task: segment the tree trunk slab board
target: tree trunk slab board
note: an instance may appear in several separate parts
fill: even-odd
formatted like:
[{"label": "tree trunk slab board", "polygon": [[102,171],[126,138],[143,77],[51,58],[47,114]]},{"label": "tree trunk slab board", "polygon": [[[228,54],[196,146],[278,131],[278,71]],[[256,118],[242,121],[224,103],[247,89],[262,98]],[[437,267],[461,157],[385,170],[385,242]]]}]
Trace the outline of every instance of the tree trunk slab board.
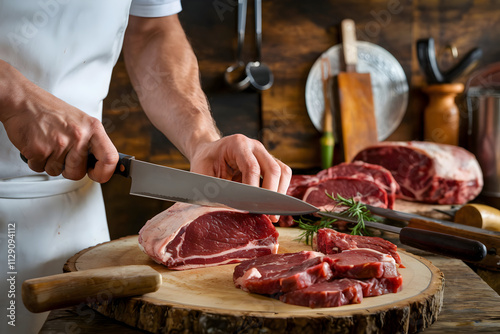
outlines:
[{"label": "tree trunk slab board", "polygon": [[[443,304],[444,278],[442,272],[424,258],[400,250],[401,259],[406,268],[399,269],[403,279],[403,290],[398,293],[366,298],[361,303],[330,308],[311,308],[286,304],[274,299],[242,291],[234,286],[232,276],[235,265],[228,265],[181,271],[170,270],[154,262],[138,248],[137,236],[131,236],[104,243],[81,251],[67,261],[64,271],[77,271],[105,267],[144,264],[149,265],[162,274],[163,282],[160,290],[142,296],[129,298],[113,298],[113,291],[103,291],[101,298],[88,302],[92,308],[109,317],[137,328],[156,333],[318,333],[322,332],[369,333],[414,333],[429,327],[437,318]],[[278,228],[279,233],[280,253],[295,252],[311,248],[296,240],[301,231],[294,228]]]}]

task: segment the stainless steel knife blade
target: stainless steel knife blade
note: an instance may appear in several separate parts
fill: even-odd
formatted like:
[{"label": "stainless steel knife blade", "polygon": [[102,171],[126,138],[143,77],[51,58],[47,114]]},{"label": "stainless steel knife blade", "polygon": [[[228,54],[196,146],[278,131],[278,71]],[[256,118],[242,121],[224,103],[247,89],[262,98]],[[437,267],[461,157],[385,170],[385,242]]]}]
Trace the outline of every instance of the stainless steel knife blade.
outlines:
[{"label": "stainless steel knife blade", "polygon": [[276,215],[302,215],[317,212],[317,208],[296,198],[273,191],[236,182],[194,173],[141,161],[129,157],[130,169],[129,175],[132,180],[130,194],[163,200],[189,203],[208,206],[223,207],[228,207],[253,213]]}]

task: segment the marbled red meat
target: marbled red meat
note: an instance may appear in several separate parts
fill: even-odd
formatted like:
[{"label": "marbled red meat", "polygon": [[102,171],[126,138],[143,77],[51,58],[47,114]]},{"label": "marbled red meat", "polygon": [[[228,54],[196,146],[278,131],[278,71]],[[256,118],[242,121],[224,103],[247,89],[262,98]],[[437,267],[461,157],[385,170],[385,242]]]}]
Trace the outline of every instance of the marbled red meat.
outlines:
[{"label": "marbled red meat", "polygon": [[339,232],[329,228],[319,229],[314,239],[314,249],[319,252],[326,254],[332,254],[341,253],[342,251],[360,248],[369,248],[387,254],[391,255],[399,266],[402,266],[401,260],[399,255],[397,252],[397,246],[394,244],[384,239],[377,237],[353,235]]},{"label": "marbled red meat", "polygon": [[304,252],[281,254],[272,254],[253,260],[244,261],[235,268],[233,275],[233,281],[235,285],[245,291],[255,293],[272,295],[281,292],[286,292],[304,288],[318,282],[325,281],[333,276],[329,263],[323,261],[323,254],[310,251],[302,251]]},{"label": "marbled red meat", "polygon": [[382,166],[390,171],[400,186],[397,197],[407,200],[429,203],[448,204],[463,204],[473,199],[481,192],[483,185],[483,176],[479,164],[474,155],[462,148],[457,146],[427,142],[411,141],[413,142],[383,142],[364,149],[356,155],[355,159]]},{"label": "marbled red meat", "polygon": [[274,253],[278,251],[278,233],[269,218],[265,215],[249,214],[229,209],[206,207],[182,203],[177,203],[149,220],[139,232],[139,244],[145,253],[157,262],[163,264],[172,269],[180,270],[240,262],[249,259]]},{"label": "marbled red meat", "polygon": [[370,278],[388,278],[398,276],[398,268],[394,259],[391,255],[382,253],[372,249],[366,248],[355,248],[357,249],[346,250],[340,253],[327,255],[322,259],[329,263],[333,273],[333,277],[338,278],[357,278],[361,279]]},{"label": "marbled red meat", "polygon": [[345,207],[339,207],[337,203],[332,200],[327,194],[335,197],[339,194],[346,198],[352,198],[356,201],[378,207],[387,208],[387,193],[379,186],[375,182],[359,179],[340,177],[337,178],[327,179],[319,183],[308,188],[305,193],[303,199],[304,201],[313,205],[323,211],[340,211],[345,210]]},{"label": "marbled red meat", "polygon": [[315,284],[304,289],[286,293],[280,296],[280,301],[290,304],[314,308],[329,307],[336,307],[351,304],[360,304],[363,298],[363,292],[361,286],[357,280],[345,278],[337,280]]},{"label": "marbled red meat", "polygon": [[386,191],[388,201],[387,208],[393,209],[397,192],[399,191],[399,186],[398,184],[392,175],[388,170],[381,166],[359,161],[355,161],[351,163],[342,163],[321,171],[315,175],[320,182],[329,179],[342,177],[343,178],[352,178],[361,179],[374,182]]},{"label": "marbled red meat", "polygon": [[[326,192],[335,196],[338,194],[346,198],[354,197],[359,202],[392,209],[394,206],[396,193],[399,187],[391,173],[383,167],[359,161],[350,163],[342,163],[321,171],[314,175],[293,175],[287,193],[289,195],[303,200],[318,207],[323,210],[332,211],[341,211],[347,208],[340,206],[325,194]],[[279,222],[279,226],[291,226],[296,225],[292,216],[281,216]]]},{"label": "marbled red meat", "polygon": [[304,289],[292,291],[284,294],[280,296],[280,300],[286,303],[296,305],[305,306],[313,308],[330,307],[336,307],[349,304],[358,304],[362,302],[363,298],[398,292],[402,289],[402,275],[391,278],[374,278],[363,280],[344,278],[312,285]]},{"label": "marbled red meat", "polygon": [[330,307],[361,302],[363,296],[372,296],[401,291],[402,285],[402,277],[399,273],[394,259],[389,255],[370,249],[359,248],[332,255],[325,255],[319,252],[305,251],[294,253],[267,255],[254,260],[247,260],[236,266],[233,275],[233,281],[235,286],[249,292],[262,294],[277,298],[284,302],[292,304],[313,307]]}]

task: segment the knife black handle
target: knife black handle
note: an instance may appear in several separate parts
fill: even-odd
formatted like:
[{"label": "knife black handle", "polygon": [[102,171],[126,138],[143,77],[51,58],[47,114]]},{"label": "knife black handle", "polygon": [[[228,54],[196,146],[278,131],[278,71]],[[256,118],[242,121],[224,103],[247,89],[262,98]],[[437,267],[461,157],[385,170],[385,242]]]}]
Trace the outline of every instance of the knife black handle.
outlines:
[{"label": "knife black handle", "polygon": [[[130,172],[131,160],[135,158],[132,156],[121,153],[119,153],[119,160],[115,169],[114,174],[117,174],[125,177],[129,177],[130,176]],[[94,168],[97,161],[96,157],[91,153],[89,153],[87,160],[87,169],[92,168]],[[22,160],[26,163],[28,162],[27,158],[24,155],[20,154]]]},{"label": "knife black handle", "polygon": [[403,227],[400,232],[399,238],[402,244],[431,252],[437,254],[459,259],[468,262],[480,262],[487,254],[487,250],[485,245],[479,241],[452,235],[431,231],[407,227]]},{"label": "knife black handle", "polygon": [[[125,177],[129,177],[130,176],[130,172],[131,160],[135,158],[132,156],[121,153],[117,153],[119,154],[119,159],[117,165],[115,169],[114,174],[120,175]],[[87,168],[94,168],[97,161],[96,157],[91,153],[89,153],[87,161]]]}]

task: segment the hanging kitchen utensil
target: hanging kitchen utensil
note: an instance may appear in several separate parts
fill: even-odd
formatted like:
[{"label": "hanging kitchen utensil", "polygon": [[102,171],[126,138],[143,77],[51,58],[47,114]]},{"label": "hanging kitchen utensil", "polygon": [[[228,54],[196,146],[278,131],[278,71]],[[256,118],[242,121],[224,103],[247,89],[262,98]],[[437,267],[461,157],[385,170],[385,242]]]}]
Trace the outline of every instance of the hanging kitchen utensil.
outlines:
[{"label": "hanging kitchen utensil", "polygon": [[261,61],[262,30],[262,5],[261,0],[255,0],[255,30],[256,38],[257,60],[253,62],[249,62],[246,66],[246,74],[250,81],[250,83],[255,89],[260,90],[267,90],[273,85],[274,79],[272,72],[268,66]]},{"label": "hanging kitchen utensil", "polygon": [[322,169],[326,169],[332,166],[333,160],[333,155],[335,140],[333,133],[333,119],[331,111],[331,102],[330,98],[332,89],[331,80],[331,68],[329,60],[327,57],[322,57],[321,61],[322,67],[322,74],[323,90],[325,109],[323,121],[323,132],[322,136],[320,140],[322,164]]},{"label": "hanging kitchen utensil", "polygon": [[236,63],[227,68],[224,77],[227,84],[232,88],[236,90],[243,90],[249,87],[250,83],[250,79],[246,73],[246,66],[242,59],[242,51],[244,43],[245,35],[246,20],[247,10],[247,0],[238,0],[238,17],[237,28],[238,38],[236,56]]},{"label": "hanging kitchen utensil", "polygon": [[356,34],[354,21],[350,19],[342,20],[341,26],[343,50],[345,66],[345,72],[340,72],[337,77],[338,99],[339,103],[342,137],[342,145],[345,161],[351,161],[358,152],[362,149],[377,142],[378,140],[370,73],[361,73],[357,71],[357,61]]},{"label": "hanging kitchen utensil", "polygon": [[427,83],[430,84],[451,83],[475,67],[482,56],[482,50],[479,48],[475,48],[470,51],[453,67],[445,72],[441,71],[437,63],[434,39],[432,38],[428,38],[426,39],[421,39],[417,41],[417,57],[419,64],[425,75]]},{"label": "hanging kitchen utensil", "polygon": [[[358,57],[357,68],[359,72],[370,73],[373,93],[378,140],[383,141],[393,133],[402,121],[408,104],[409,88],[405,73],[402,67],[395,57],[382,47],[368,42],[356,41],[356,45]],[[313,64],[308,75],[305,88],[305,99],[307,111],[311,121],[315,128],[321,133],[323,132],[324,98],[322,86],[321,63],[322,57],[327,57],[330,61],[332,76],[336,76],[342,69],[341,65],[342,59],[342,44],[337,44],[325,51]],[[335,120],[339,112],[337,106],[333,104],[331,110]],[[334,137],[338,138],[339,134],[334,131]]]}]

